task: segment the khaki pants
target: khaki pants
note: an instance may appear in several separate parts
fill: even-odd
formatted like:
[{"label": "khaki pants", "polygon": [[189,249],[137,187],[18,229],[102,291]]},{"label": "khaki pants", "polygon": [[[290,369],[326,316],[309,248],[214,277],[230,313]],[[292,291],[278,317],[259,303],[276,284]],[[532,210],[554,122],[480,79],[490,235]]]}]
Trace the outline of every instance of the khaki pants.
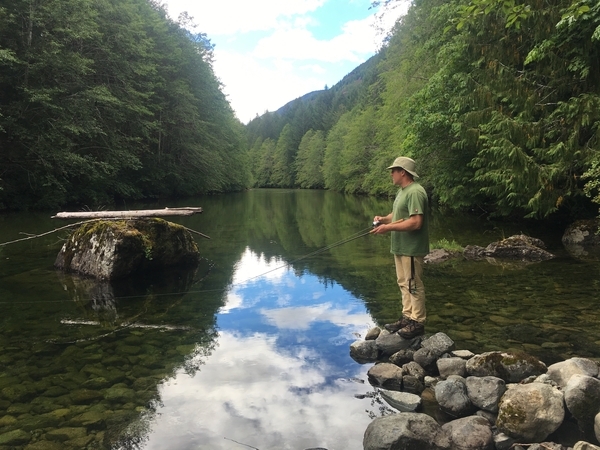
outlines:
[{"label": "khaki pants", "polygon": [[[426,317],[425,296],[424,285],[422,281],[423,265],[423,257],[415,257],[394,255],[395,264],[396,268],[397,280],[402,296],[402,315],[421,323],[425,322]],[[411,266],[411,257],[414,262],[414,274]],[[411,281],[412,275],[414,277]]]}]

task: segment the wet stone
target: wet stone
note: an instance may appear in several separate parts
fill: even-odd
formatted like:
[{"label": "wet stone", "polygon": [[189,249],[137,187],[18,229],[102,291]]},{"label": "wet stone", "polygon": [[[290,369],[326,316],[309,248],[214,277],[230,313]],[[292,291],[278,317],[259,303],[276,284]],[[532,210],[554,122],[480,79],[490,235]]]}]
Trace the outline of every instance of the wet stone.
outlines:
[{"label": "wet stone", "polygon": [[117,350],[118,353],[125,355],[137,355],[141,352],[141,348],[137,346],[125,345],[120,345]]},{"label": "wet stone", "polygon": [[60,422],[59,418],[51,414],[39,414],[41,415],[36,415],[24,420],[20,421],[22,429],[25,431],[31,431],[41,429],[54,427],[58,426]]},{"label": "wet stone", "polygon": [[15,446],[22,445],[28,443],[31,439],[31,435],[28,433],[20,429],[9,431],[10,432],[0,434],[0,446],[4,445],[5,446]]},{"label": "wet stone", "polygon": [[31,410],[31,405],[27,404],[17,403],[12,403],[7,409],[7,413],[11,414],[16,416],[29,413]]},{"label": "wet stone", "polygon": [[88,380],[84,383],[83,383],[82,387],[86,389],[97,390],[103,389],[108,387],[111,385],[110,383],[106,378],[102,377],[95,377]]},{"label": "wet stone", "polygon": [[43,440],[27,445],[24,450],[64,450],[62,444],[52,441]]},{"label": "wet stone", "polygon": [[87,435],[87,429],[80,427],[66,427],[48,431],[45,435],[46,439],[51,441],[55,441],[62,442],[71,440],[83,437]]},{"label": "wet stone", "polygon": [[4,388],[0,391],[0,395],[4,398],[12,403],[19,402],[24,402],[28,401],[32,399],[36,396],[36,391],[31,384],[26,385],[20,384],[9,386]]},{"label": "wet stone", "polygon": [[0,377],[0,390],[4,389],[5,387],[14,386],[15,384],[19,384],[20,380],[16,377]]},{"label": "wet stone", "polygon": [[0,427],[8,427],[14,425],[17,421],[17,420],[14,416],[10,415],[6,415],[2,417],[0,417]]},{"label": "wet stone", "polygon": [[64,444],[72,447],[78,449],[86,448],[94,439],[94,436],[83,436],[83,437],[72,439],[65,442]]},{"label": "wet stone", "polygon": [[60,386],[53,386],[49,388],[42,394],[46,397],[50,397],[52,398],[66,395],[70,392],[65,388]]},{"label": "wet stone", "polygon": [[82,414],[75,417],[68,421],[67,425],[71,427],[85,427],[88,429],[100,429],[104,428],[105,417],[105,413],[96,411],[87,411]]},{"label": "wet stone", "polygon": [[104,398],[109,401],[115,403],[119,402],[122,403],[135,400],[136,395],[135,391],[127,388],[121,387],[114,387],[106,390],[104,394]]},{"label": "wet stone", "polygon": [[64,408],[59,408],[61,409],[56,409],[49,413],[49,414],[54,416],[55,417],[62,419],[66,418],[71,413],[70,409]]},{"label": "wet stone", "polygon": [[74,404],[88,404],[103,398],[102,394],[96,391],[88,389],[80,389],[71,393],[70,398]]}]

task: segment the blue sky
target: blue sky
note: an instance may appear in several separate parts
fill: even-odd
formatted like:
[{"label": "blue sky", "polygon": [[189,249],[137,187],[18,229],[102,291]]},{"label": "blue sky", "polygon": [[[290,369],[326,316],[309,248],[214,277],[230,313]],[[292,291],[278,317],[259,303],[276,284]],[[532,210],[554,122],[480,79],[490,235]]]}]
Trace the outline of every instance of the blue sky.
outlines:
[{"label": "blue sky", "polygon": [[179,0],[164,0],[170,15],[175,19],[183,11],[187,11],[197,26],[196,32],[206,33],[215,47],[214,71],[224,86],[224,91],[239,119],[245,123],[266,111],[274,111],[288,102],[309,92],[333,85],[378,50],[385,35],[382,30],[389,30],[398,17],[406,12],[408,1],[398,0],[393,8],[385,11],[370,9],[371,0],[221,0],[217,1]]}]

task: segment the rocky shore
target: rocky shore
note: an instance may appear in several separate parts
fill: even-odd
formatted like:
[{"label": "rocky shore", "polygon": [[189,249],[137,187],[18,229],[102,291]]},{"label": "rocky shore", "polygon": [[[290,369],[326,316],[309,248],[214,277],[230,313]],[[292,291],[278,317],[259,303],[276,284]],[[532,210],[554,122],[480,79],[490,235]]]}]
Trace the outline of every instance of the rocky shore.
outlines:
[{"label": "rocky shore", "polygon": [[[600,450],[600,391],[599,364],[595,361],[583,358],[573,358],[547,366],[542,361],[525,353],[497,351],[475,354],[467,350],[457,350],[453,341],[444,332],[408,340],[375,327],[369,331],[364,340],[358,340],[350,345],[350,356],[359,363],[376,363],[368,370],[368,380],[391,408],[373,420],[364,433],[363,448],[367,450],[404,449],[461,450],[542,450]],[[438,409],[447,419],[441,422],[422,412],[424,397],[433,397]],[[562,430],[576,430],[576,442],[558,442]]]}]

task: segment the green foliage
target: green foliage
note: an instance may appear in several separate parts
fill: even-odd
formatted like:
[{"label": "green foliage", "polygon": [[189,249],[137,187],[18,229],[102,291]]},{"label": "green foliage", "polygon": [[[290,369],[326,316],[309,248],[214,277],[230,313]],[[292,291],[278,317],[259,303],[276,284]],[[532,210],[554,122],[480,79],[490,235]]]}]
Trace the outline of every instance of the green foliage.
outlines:
[{"label": "green foliage", "polygon": [[324,180],[322,170],[326,143],[325,142],[324,134],[321,130],[317,131],[309,130],[303,137],[299,146],[295,163],[297,176],[295,181],[301,188],[310,189],[320,189],[324,188]]},{"label": "green foliage", "polygon": [[[296,186],[309,187],[306,178],[307,151],[312,134],[305,135],[308,122],[312,131],[323,130],[326,144],[321,170],[326,188],[343,192],[389,195],[395,191],[385,168],[400,154],[416,159],[420,180],[435,202],[452,209],[475,208],[493,215],[544,218],[559,212],[583,211],[591,206],[586,195],[598,203],[600,93],[600,3],[589,0],[415,0],[404,17],[398,21],[377,60],[362,66],[360,88],[352,91],[359,79],[350,75],[328,91],[311,93],[291,103],[276,113],[257,118],[248,127],[251,133],[260,133],[258,127],[269,123],[276,134],[289,124],[299,147],[293,168],[297,171]],[[316,104],[327,105],[324,109],[313,108]]]},{"label": "green foliage", "polygon": [[44,2],[0,0],[0,142],[1,152],[0,208],[54,208],[68,204],[108,204],[120,199],[182,195],[244,188],[249,178],[241,124],[236,120],[212,70],[212,46],[204,35],[191,33],[169,19],[163,9],[144,0],[49,0]]},{"label": "green foliage", "polygon": [[461,252],[465,249],[454,240],[449,241],[448,239],[444,238],[438,240],[431,243],[431,249],[443,249],[452,252]]}]

